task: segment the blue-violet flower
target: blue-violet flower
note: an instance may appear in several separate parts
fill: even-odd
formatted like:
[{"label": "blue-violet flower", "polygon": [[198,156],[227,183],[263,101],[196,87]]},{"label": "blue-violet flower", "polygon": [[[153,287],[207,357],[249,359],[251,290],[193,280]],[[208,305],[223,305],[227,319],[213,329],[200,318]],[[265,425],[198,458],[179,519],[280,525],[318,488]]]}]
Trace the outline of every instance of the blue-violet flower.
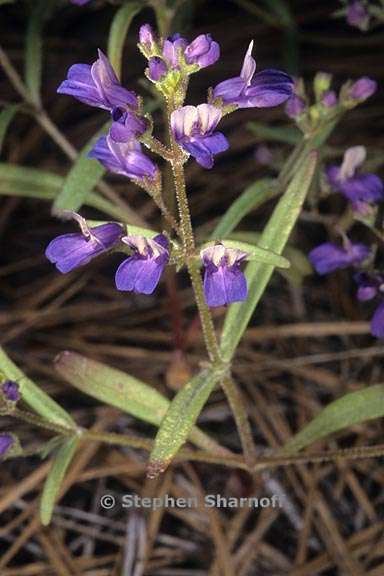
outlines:
[{"label": "blue-violet flower", "polygon": [[53,239],[49,244],[45,252],[46,256],[51,263],[55,264],[56,268],[62,273],[66,273],[78,267],[85,265],[97,256],[111,249],[118,241],[123,231],[122,227],[116,223],[107,223],[92,228],[88,228],[84,220],[78,214],[76,218],[80,221],[81,229],[81,233],[72,233],[59,236]]},{"label": "blue-violet flower", "polygon": [[376,175],[371,173],[356,174],[357,169],[364,163],[366,156],[366,149],[362,146],[355,146],[346,150],[341,166],[332,165],[327,168],[326,173],[327,178],[331,186],[337,191],[343,194],[347,199],[351,201],[352,207],[355,211],[365,215],[369,212],[369,205],[380,201],[384,199],[384,188],[382,180]]},{"label": "blue-violet flower", "polygon": [[246,278],[240,268],[241,262],[247,257],[247,253],[237,249],[227,248],[221,244],[216,244],[215,246],[209,247],[202,250],[200,254],[205,268],[204,281],[204,292],[206,303],[211,307],[216,307],[231,304],[231,303],[245,300],[248,292]]},{"label": "blue-violet flower", "polygon": [[201,104],[196,107],[191,105],[185,106],[174,111],[171,115],[171,126],[174,137],[179,144],[189,153],[194,157],[199,164],[206,168],[212,168],[214,161],[213,156],[218,153],[227,150],[229,146],[227,139],[221,132],[214,132],[214,131],[222,116],[221,110],[215,106],[208,104]]},{"label": "blue-violet flower", "polygon": [[98,50],[99,57],[92,65],[84,64],[78,64],[72,65],[69,69],[66,80],[62,82],[58,89],[58,93],[70,95],[87,104],[93,106],[108,110],[112,112],[115,107],[131,107],[136,109],[138,105],[138,101],[136,95],[122,86],[119,81],[108,59],[101,50]]},{"label": "blue-violet flower", "polygon": [[89,153],[89,157],[99,160],[106,168],[112,172],[123,175],[135,180],[141,180],[145,179],[154,180],[158,172],[156,165],[142,152],[140,144],[134,140],[129,140],[126,142],[115,142],[110,135],[100,137],[93,148]]},{"label": "blue-violet flower", "polygon": [[256,67],[256,63],[252,56],[253,41],[251,41],[244,59],[240,75],[226,80],[220,83],[213,89],[213,98],[221,98],[224,104],[236,104],[239,108],[260,107],[271,107],[276,106],[287,100],[292,95],[293,87],[293,80],[289,75],[282,71],[274,69],[267,69],[255,74]]},{"label": "blue-violet flower", "polygon": [[366,245],[359,243],[352,243],[347,238],[344,243],[344,247],[328,242],[319,245],[310,252],[308,256],[311,263],[318,274],[323,275],[330,273],[334,271],[352,266],[358,265],[366,259],[370,254],[370,250]]},{"label": "blue-violet flower", "polygon": [[201,34],[192,41],[185,49],[185,59],[188,64],[196,64],[201,68],[203,68],[213,64],[220,58],[220,48],[218,43],[212,39],[211,34]]},{"label": "blue-violet flower", "polygon": [[156,287],[159,281],[164,268],[169,260],[169,244],[167,239],[164,235],[160,234],[151,239],[140,236],[126,236],[122,238],[122,241],[134,250],[134,254],[120,264],[115,276],[115,281],[117,289],[121,291],[132,291],[137,293],[152,294]]}]

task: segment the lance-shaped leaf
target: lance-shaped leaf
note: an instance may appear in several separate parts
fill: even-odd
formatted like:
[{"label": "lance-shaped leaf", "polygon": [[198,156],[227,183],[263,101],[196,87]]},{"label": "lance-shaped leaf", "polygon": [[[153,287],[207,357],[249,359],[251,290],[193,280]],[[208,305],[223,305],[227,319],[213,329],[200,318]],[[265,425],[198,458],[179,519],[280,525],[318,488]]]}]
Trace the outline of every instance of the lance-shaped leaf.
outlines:
[{"label": "lance-shaped leaf", "polygon": [[53,214],[57,214],[64,210],[70,210],[77,211],[86,201],[88,195],[93,189],[102,177],[106,170],[102,165],[94,160],[89,158],[88,155],[94,144],[97,139],[108,130],[110,124],[109,120],[88,142],[83,148],[73,165],[66,178],[62,189],[56,198],[52,210]]},{"label": "lance-shaped leaf", "polygon": [[0,113],[0,153],[1,153],[5,136],[9,126],[21,106],[20,104],[12,104],[5,107]]},{"label": "lance-shaped leaf", "polygon": [[277,190],[276,181],[270,178],[266,178],[257,181],[246,188],[243,192],[232,204],[220,220],[218,224],[209,237],[213,240],[220,240],[228,235],[235,229],[237,225],[250,211],[255,209],[275,195]]},{"label": "lance-shaped leaf", "polygon": [[46,526],[50,523],[54,507],[67,469],[76,451],[80,442],[80,436],[73,436],[65,440],[54,457],[52,466],[44,484],[43,490],[40,503],[40,518],[43,525]]},{"label": "lance-shaped leaf", "polygon": [[[289,244],[288,243],[283,252],[283,255],[290,264],[289,269],[281,268],[276,271],[289,281],[297,285],[301,285],[304,277],[313,274],[313,269],[306,255],[294,246]],[[252,244],[259,244],[261,233],[245,231],[243,232],[235,232],[231,234],[230,238],[237,239]]]},{"label": "lance-shaped leaf", "polygon": [[349,393],[331,403],[324,409],[287,443],[283,448],[283,452],[296,452],[333,433],[351,426],[362,423],[366,421],[384,416],[384,384],[379,384]]},{"label": "lance-shaped leaf", "polygon": [[125,2],[117,11],[113,19],[110,29],[108,43],[108,57],[119,79],[121,78],[123,50],[126,37],[131,23],[134,17],[144,6],[144,5],[137,2]]},{"label": "lance-shaped leaf", "polygon": [[4,375],[11,380],[16,381],[19,385],[22,399],[36,412],[48,421],[50,421],[68,428],[76,428],[75,423],[69,414],[49,396],[31,380],[15,365],[2,348],[0,348],[0,368]]},{"label": "lance-shaped leaf", "polygon": [[[69,383],[86,394],[117,408],[155,426],[159,426],[170,405],[170,401],[157,390],[138,379],[124,372],[83,356],[74,352],[65,351],[58,355],[55,361],[55,366],[60,375]],[[190,439],[198,446],[208,450],[223,451],[213,440],[196,427],[191,433]]]},{"label": "lance-shaped leaf", "polygon": [[259,122],[252,121],[252,122],[247,123],[247,128],[262,140],[291,144],[298,144],[302,139],[302,134],[299,129],[293,126],[272,126]]},{"label": "lance-shaped leaf", "polygon": [[166,414],[161,424],[155,440],[155,444],[150,456],[147,473],[148,477],[154,478],[165,470],[179,450],[182,445],[186,442],[191,431],[199,415],[214,387],[223,375],[221,372],[216,372],[207,369],[202,371],[198,374],[180,390],[172,401]]},{"label": "lance-shaped leaf", "polygon": [[40,98],[43,54],[42,45],[42,35],[44,23],[50,16],[55,6],[55,2],[43,0],[36,0],[33,4],[32,11],[29,18],[26,36],[25,51],[25,82],[31,97],[35,104],[40,105]]},{"label": "lance-shaped leaf", "polygon": [[[8,163],[0,163],[0,195],[41,199],[47,201],[54,200],[63,188],[64,182],[64,178],[53,173],[23,166],[16,165]],[[86,204],[99,210],[119,221],[127,221],[126,215],[120,208],[113,205],[112,203],[95,192],[91,192],[86,199]]]},{"label": "lance-shaped leaf", "polygon": [[[270,250],[281,255],[287,243],[292,230],[299,216],[305,198],[310,186],[317,162],[317,152],[312,152],[304,160],[286,191],[277,204],[260,239],[259,246],[267,250]],[[226,316],[221,341],[221,352],[225,360],[230,360],[233,355],[240,340],[257,305],[266,288],[274,270],[274,266],[255,262],[249,262],[245,273],[247,278],[249,293],[247,298],[244,302],[231,304]]]}]

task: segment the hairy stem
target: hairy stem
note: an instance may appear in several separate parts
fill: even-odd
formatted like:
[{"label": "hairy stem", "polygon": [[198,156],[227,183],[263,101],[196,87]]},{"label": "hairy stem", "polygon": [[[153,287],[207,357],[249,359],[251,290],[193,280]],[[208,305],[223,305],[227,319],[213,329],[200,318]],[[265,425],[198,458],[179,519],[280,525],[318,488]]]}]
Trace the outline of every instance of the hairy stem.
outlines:
[{"label": "hairy stem", "polygon": [[173,145],[174,157],[172,163],[172,167],[174,178],[176,195],[180,219],[180,225],[186,264],[191,280],[199,313],[207,351],[211,361],[216,364],[221,364],[218,344],[213,322],[210,310],[205,301],[202,281],[199,268],[195,260],[195,244],[185,183],[183,164],[183,160],[177,145],[174,141]]},{"label": "hairy stem", "polygon": [[233,413],[239,434],[245,459],[250,468],[255,464],[256,458],[256,451],[253,439],[252,432],[242,396],[238,387],[231,376],[225,376],[221,383],[223,389],[225,393]]}]

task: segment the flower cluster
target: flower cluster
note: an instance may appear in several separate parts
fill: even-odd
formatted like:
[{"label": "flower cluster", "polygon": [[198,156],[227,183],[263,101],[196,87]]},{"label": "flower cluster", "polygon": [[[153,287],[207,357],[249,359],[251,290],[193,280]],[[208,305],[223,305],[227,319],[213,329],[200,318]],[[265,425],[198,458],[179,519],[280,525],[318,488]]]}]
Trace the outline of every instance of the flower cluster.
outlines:
[{"label": "flower cluster", "polygon": [[[358,173],[358,170],[364,162],[366,157],[366,149],[362,146],[355,146],[346,150],[341,165],[332,165],[326,168],[325,175],[328,182],[333,190],[343,195],[350,203],[354,215],[364,223],[364,219],[368,216],[374,216],[373,206],[384,200],[384,186],[382,181],[377,175],[370,173]],[[360,269],[355,273],[354,278],[359,287],[356,298],[361,301],[369,301],[384,291],[384,278],[374,270],[369,272],[367,268],[373,261],[374,251],[364,244],[351,242],[346,235],[343,235],[343,247],[329,242],[319,245],[310,252],[309,258],[317,273],[323,275],[342,269],[351,267]],[[374,336],[384,338],[384,305],[380,305],[373,317],[371,324],[371,331]]]},{"label": "flower cluster", "polygon": [[286,101],[285,111],[290,118],[294,119],[297,125],[304,134],[309,135],[322,126],[335,120],[339,114],[346,110],[353,108],[364,101],[375,93],[377,89],[377,83],[369,77],[364,76],[353,82],[349,81],[342,86],[338,94],[332,88],[332,77],[329,73],[320,72],[315,75],[313,83],[313,92],[316,100],[312,103],[305,87],[304,82],[300,79],[296,79],[294,86],[292,96]]},{"label": "flower cluster", "polygon": [[[110,171],[127,177],[142,187],[156,200],[159,207],[163,209],[161,177],[159,168],[143,150],[143,145],[169,162],[183,164],[191,156],[204,168],[212,168],[215,155],[228,149],[229,141],[217,128],[223,116],[241,108],[260,108],[278,106],[292,95],[293,81],[284,71],[269,69],[256,73],[256,63],[252,55],[253,41],[248,47],[239,75],[223,81],[209,91],[207,101],[196,106],[184,105],[189,76],[216,62],[220,56],[220,45],[208,34],[201,34],[190,42],[179,34],[163,39],[157,37],[148,23],[140,27],[138,48],[147,59],[146,75],[168,102],[171,149],[152,137],[153,120],[148,113],[144,113],[142,99],[137,95],[123,86],[105,54],[99,49],[97,60],[92,64],[76,64],[70,67],[66,78],[59,87],[58,93],[69,95],[86,104],[108,111],[111,118],[111,126],[107,134],[99,138],[88,156],[96,159]],[[80,225],[80,233],[66,234],[53,239],[46,249],[46,256],[63,274],[85,264],[102,253],[114,251],[129,252],[129,256],[119,266],[115,276],[117,290],[151,294],[157,286],[164,268],[172,260],[176,262],[183,251],[164,234],[150,236],[125,234],[122,224],[109,222],[90,228],[81,216],[71,213]],[[247,253],[219,242],[200,251],[200,260],[204,268],[204,292],[208,306],[220,306],[243,300],[247,297],[247,283],[239,265],[247,258]],[[174,246],[178,256],[171,253]]]},{"label": "flower cluster", "polygon": [[[45,252],[47,258],[62,273],[67,273],[88,263],[101,254],[116,251],[124,251],[127,246],[132,254],[119,265],[115,275],[115,286],[120,291],[127,291],[144,294],[152,294],[159,283],[162,273],[170,258],[170,242],[164,234],[158,234],[152,238],[135,235],[124,235],[123,227],[116,223],[106,223],[95,227],[89,228],[81,215],[73,215],[80,224],[81,232],[62,235],[52,239]],[[247,294],[246,278],[240,268],[240,263],[247,257],[247,253],[233,248],[228,248],[218,243],[200,251],[200,257],[205,268],[204,287],[206,302],[211,307],[221,306],[246,299]]]}]

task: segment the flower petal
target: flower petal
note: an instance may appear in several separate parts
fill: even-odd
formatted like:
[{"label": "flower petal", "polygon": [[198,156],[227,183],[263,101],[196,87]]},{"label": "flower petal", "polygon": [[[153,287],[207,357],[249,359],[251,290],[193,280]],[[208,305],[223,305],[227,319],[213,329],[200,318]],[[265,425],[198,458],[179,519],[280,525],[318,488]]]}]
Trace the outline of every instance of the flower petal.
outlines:
[{"label": "flower petal", "polygon": [[309,253],[309,259],[318,274],[324,275],[339,269],[345,268],[349,266],[358,264],[360,263],[369,256],[370,252],[369,248],[363,244],[351,244],[349,249],[347,250],[331,243],[325,243],[318,246]]},{"label": "flower petal", "polygon": [[117,289],[121,291],[133,291],[137,293],[152,294],[158,283],[165,265],[163,260],[158,261],[158,259],[141,257],[135,254],[121,263],[116,273],[115,280]]},{"label": "flower petal", "polygon": [[240,107],[274,107],[284,102],[292,95],[293,85],[292,78],[287,74],[279,70],[271,69],[267,69],[254,75],[251,85],[245,90]]},{"label": "flower petal", "polygon": [[92,236],[88,239],[84,237],[81,233],[75,233],[62,235],[55,238],[50,242],[45,252],[46,256],[51,263],[55,264],[57,269],[62,273],[66,273],[78,267],[86,264],[95,257],[111,248],[117,241],[122,232],[121,225],[114,223],[107,223],[90,229]]},{"label": "flower petal", "polygon": [[236,266],[231,267],[221,266],[217,268],[212,264],[205,269],[204,284],[204,293],[207,304],[211,307],[216,307],[231,304],[229,303],[246,300],[247,295],[247,285],[245,277],[242,271]]},{"label": "flower petal", "polygon": [[256,70],[256,62],[252,56],[252,52],[254,43],[253,39],[249,45],[246,54],[244,58],[240,76],[246,87],[250,84]]},{"label": "flower petal", "polygon": [[384,199],[384,188],[382,180],[378,176],[368,173],[361,174],[347,180],[339,185],[340,192],[342,192],[348,199],[352,201],[372,203],[380,201]]}]

